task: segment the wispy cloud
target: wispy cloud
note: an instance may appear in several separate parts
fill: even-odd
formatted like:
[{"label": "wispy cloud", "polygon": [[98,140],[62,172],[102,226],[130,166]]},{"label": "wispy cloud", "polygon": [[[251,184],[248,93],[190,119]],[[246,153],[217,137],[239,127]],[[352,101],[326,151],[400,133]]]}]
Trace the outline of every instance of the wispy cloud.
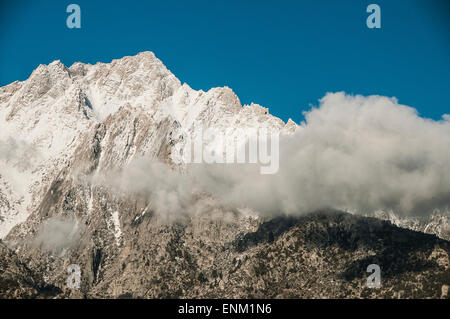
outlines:
[{"label": "wispy cloud", "polygon": [[10,136],[5,140],[0,140],[0,160],[12,165],[16,167],[21,170],[28,169],[34,167],[35,160],[41,157],[41,155],[37,147],[22,140]]}]

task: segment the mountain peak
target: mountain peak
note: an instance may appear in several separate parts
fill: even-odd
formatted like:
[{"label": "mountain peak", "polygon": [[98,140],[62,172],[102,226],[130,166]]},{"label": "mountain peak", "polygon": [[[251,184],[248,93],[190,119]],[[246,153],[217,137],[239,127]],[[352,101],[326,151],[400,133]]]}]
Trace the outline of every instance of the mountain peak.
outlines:
[{"label": "mountain peak", "polygon": [[127,66],[135,68],[152,69],[157,68],[164,69],[165,71],[170,73],[160,59],[158,59],[154,53],[150,51],[144,51],[134,55],[130,56],[126,56],[118,59],[113,59],[110,65],[113,66]]},{"label": "mountain peak", "polygon": [[137,57],[147,59],[157,59],[159,60],[156,56],[152,51],[141,51],[143,52],[139,52],[136,56]]},{"label": "mountain peak", "polygon": [[58,59],[56,60],[55,60],[48,65],[50,67],[65,67],[65,65],[61,62],[62,61]]}]

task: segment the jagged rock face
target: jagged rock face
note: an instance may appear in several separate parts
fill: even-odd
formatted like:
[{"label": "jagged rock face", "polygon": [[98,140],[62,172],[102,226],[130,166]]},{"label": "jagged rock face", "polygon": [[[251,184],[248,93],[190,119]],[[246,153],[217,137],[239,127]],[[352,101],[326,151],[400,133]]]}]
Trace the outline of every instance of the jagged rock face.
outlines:
[{"label": "jagged rock face", "polygon": [[115,60],[111,64],[98,63],[94,65],[76,63],[68,69],[59,61],[39,66],[26,81],[13,83],[0,89],[0,124],[3,129],[0,133],[0,141],[15,137],[8,143],[0,144],[0,150],[15,148],[17,143],[21,143],[23,151],[29,158],[30,164],[22,168],[23,156],[13,156],[6,161],[0,161],[0,199],[8,192],[8,213],[3,212],[4,208],[0,208],[0,238],[4,237],[13,226],[25,221],[31,212],[37,209],[45,193],[61,170],[74,160],[73,154],[76,148],[84,143],[89,132],[100,124],[106,126],[106,138],[98,148],[104,147],[102,154],[109,158],[105,162],[114,158],[114,164],[120,166],[137,156],[159,153],[158,159],[165,162],[174,160],[178,163],[186,162],[182,152],[186,142],[180,137],[180,129],[189,134],[193,131],[195,122],[200,121],[207,127],[213,125],[218,128],[232,128],[237,129],[261,126],[289,131],[296,130],[292,122],[286,125],[279,119],[268,114],[268,110],[258,105],[242,106],[237,96],[228,88],[214,88],[206,92],[194,90],[179,81],[151,52],[143,52],[136,56]]},{"label": "jagged rock face", "polygon": [[44,281],[41,276],[32,271],[23,263],[19,259],[17,255],[0,241],[0,299],[11,298],[47,298],[56,296],[62,292],[56,287],[47,285]]},{"label": "jagged rock face", "polygon": [[[210,212],[186,217],[170,223],[163,221],[149,211],[136,220],[132,215],[144,207],[146,203],[137,201],[120,215],[121,236],[115,237],[108,225],[111,214],[90,218],[81,240],[64,255],[37,249],[21,248],[21,258],[40,274],[44,274],[48,283],[61,288],[62,292],[57,297],[120,298],[172,298],[176,297],[205,298],[399,298],[446,298],[445,292],[450,283],[449,259],[450,247],[449,243],[434,236],[396,227],[388,222],[336,212],[327,212],[314,214],[300,218],[282,218],[264,221],[232,212],[221,211],[212,216]],[[68,289],[65,284],[67,276],[66,268],[72,263],[78,263],[82,270],[82,282],[80,290]],[[382,286],[378,289],[366,288],[367,268],[371,263],[380,265],[382,272]]]},{"label": "jagged rock face", "polygon": [[[126,168],[134,159],[141,157],[159,161],[176,170],[182,170],[184,141],[179,131],[193,132],[195,121],[201,120],[204,125],[235,129],[261,126],[293,132],[297,125],[290,120],[286,125],[259,105],[242,106],[237,96],[228,88],[216,88],[206,92],[194,90],[178,81],[152,53],[146,51],[136,56],[94,65],[76,63],[68,69],[58,61],[36,69],[27,81],[13,83],[0,89],[0,122],[16,139],[3,147],[9,151],[11,143],[21,143],[28,154],[34,149],[32,164],[23,167],[22,153],[14,153],[0,164],[0,235],[16,252],[3,248],[1,254],[9,256],[3,267],[21,267],[23,276],[8,275],[15,283],[5,293],[7,297],[113,298],[136,297],[154,298],[171,297],[394,297],[446,297],[443,292],[450,283],[448,265],[449,243],[434,236],[398,228],[387,222],[336,212],[321,213],[299,218],[261,219],[255,213],[223,207],[206,194],[199,194],[193,203],[194,211],[166,218],[154,211],[150,197],[144,192],[121,192],[106,184],[96,183],[93,177],[109,175],[113,170]],[[383,280],[382,289],[374,290],[365,287],[366,266],[372,263],[381,264]],[[82,273],[80,289],[71,289],[66,284],[70,264],[79,264]],[[7,270],[0,275],[20,272]]]}]

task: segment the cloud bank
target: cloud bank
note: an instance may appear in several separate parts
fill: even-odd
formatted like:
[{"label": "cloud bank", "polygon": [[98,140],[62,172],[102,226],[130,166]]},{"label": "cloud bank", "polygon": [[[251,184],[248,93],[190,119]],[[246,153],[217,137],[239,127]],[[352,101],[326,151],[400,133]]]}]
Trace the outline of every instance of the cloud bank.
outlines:
[{"label": "cloud bank", "polygon": [[320,101],[320,106],[305,113],[305,119],[293,137],[284,137],[280,142],[280,169],[278,174],[266,176],[259,175],[252,170],[243,168],[233,169],[225,167],[221,169],[206,167],[196,172],[206,189],[221,197],[224,202],[248,206],[267,214],[299,214],[327,207],[367,213],[379,210],[391,210],[401,214],[421,215],[430,213],[435,209],[447,209],[450,204],[450,122],[448,116],[439,122],[421,118],[413,108],[399,105],[396,100],[378,96],[350,96],[343,93],[326,94]]},{"label": "cloud bank", "polygon": [[257,165],[201,164],[191,165],[184,175],[170,170],[162,164],[149,163],[142,159],[137,161],[124,170],[117,180],[126,189],[133,191],[148,191],[157,210],[174,212],[185,210],[195,202],[198,193],[209,193],[223,205],[239,208],[247,207],[269,216],[278,215],[298,215],[324,208],[343,209],[363,214],[381,210],[393,211],[401,215],[430,215],[435,209],[446,210],[450,207],[450,118],[446,116],[440,121],[421,118],[415,109],[398,104],[396,99],[379,96],[352,96],[341,93],[330,93],[320,100],[320,105],[305,113],[305,122],[301,124],[294,135],[280,137],[280,169],[276,175],[261,175]]}]

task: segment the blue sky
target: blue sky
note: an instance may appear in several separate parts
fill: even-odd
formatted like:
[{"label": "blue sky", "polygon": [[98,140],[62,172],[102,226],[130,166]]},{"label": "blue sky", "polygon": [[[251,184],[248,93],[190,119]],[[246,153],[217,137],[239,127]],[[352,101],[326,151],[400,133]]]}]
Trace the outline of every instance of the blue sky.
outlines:
[{"label": "blue sky", "polygon": [[[416,107],[422,116],[437,119],[444,113],[450,113],[450,2],[437,0],[395,0],[289,1],[237,0],[217,1],[213,0],[107,1],[83,0],[62,1],[48,0],[1,0],[0,5],[0,86],[19,80],[25,80],[38,65],[59,59],[68,66],[77,61],[93,63],[98,61],[109,62],[113,59],[147,50],[153,51],[178,78],[195,89],[207,90],[216,86],[229,86],[237,93],[243,103],[254,102],[270,108],[271,113],[286,120],[290,117],[297,121],[302,120],[302,111],[307,110],[328,92],[343,91],[354,94],[396,96],[400,103]],[[381,29],[368,29],[366,25],[366,6],[376,2],[381,8]],[[81,6],[81,29],[68,29],[65,22],[67,17],[66,8],[72,2]]]}]

